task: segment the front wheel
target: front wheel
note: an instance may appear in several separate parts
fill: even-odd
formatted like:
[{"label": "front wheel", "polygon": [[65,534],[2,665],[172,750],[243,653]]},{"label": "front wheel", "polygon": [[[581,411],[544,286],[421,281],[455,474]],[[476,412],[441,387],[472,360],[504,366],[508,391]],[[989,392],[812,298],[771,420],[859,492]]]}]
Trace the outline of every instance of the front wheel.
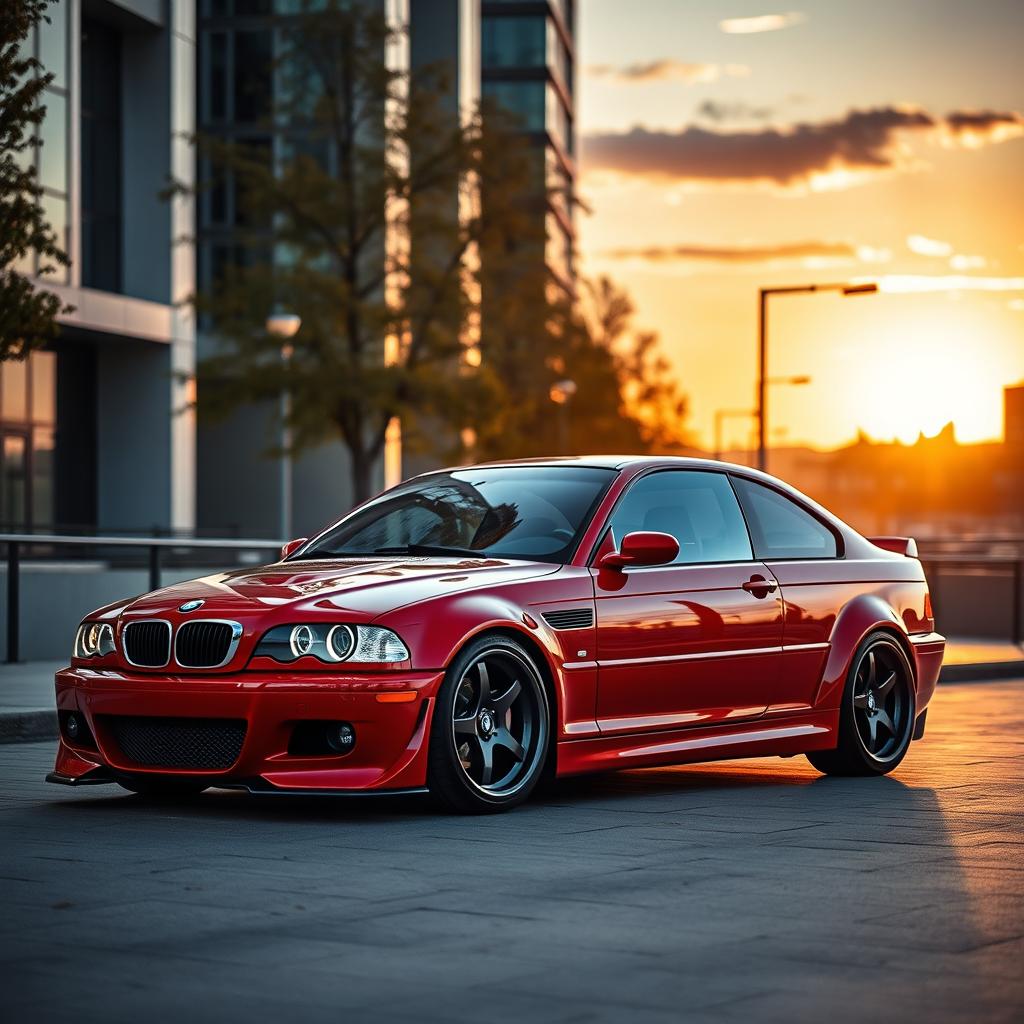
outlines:
[{"label": "front wheel", "polygon": [[902,761],[910,745],[916,714],[916,698],[913,670],[901,645],[888,633],[876,633],[868,636],[859,647],[850,670],[842,698],[837,746],[834,750],[815,751],[806,755],[813,766],[824,773],[832,775],[880,775],[889,773]]},{"label": "front wheel", "polygon": [[523,646],[510,637],[484,636],[468,644],[453,661],[440,688],[431,729],[428,782],[431,793],[447,808],[464,813],[485,813],[509,809],[525,800],[540,779],[546,757],[550,727],[550,712],[546,689],[535,662]]}]

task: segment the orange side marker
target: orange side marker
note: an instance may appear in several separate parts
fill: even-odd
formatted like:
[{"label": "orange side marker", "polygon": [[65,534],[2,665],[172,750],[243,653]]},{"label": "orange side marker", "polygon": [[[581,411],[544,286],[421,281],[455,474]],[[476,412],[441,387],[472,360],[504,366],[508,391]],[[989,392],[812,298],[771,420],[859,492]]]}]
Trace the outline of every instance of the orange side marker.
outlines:
[{"label": "orange side marker", "polygon": [[414,701],[417,696],[417,691],[413,690],[407,690],[405,691],[395,691],[381,692],[376,694],[376,701],[380,703],[406,703]]}]

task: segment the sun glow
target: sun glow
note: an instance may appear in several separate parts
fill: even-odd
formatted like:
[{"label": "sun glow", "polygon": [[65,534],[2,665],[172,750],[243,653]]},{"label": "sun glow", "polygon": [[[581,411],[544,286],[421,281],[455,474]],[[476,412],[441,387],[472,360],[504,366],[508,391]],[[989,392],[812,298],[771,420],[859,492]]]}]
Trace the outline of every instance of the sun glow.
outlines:
[{"label": "sun glow", "polygon": [[924,315],[915,325],[913,337],[894,327],[891,339],[876,339],[880,364],[869,368],[870,378],[858,391],[859,425],[871,438],[912,443],[921,435],[935,436],[952,420],[958,440],[965,443],[998,437],[1002,429],[1002,387],[1008,382],[997,358],[988,358],[977,344],[972,325],[946,310]]}]

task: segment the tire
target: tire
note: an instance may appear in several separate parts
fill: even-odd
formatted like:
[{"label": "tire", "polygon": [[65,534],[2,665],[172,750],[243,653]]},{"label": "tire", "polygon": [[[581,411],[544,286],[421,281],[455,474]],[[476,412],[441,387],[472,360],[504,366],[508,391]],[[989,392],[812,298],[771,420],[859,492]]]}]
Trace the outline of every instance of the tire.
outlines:
[{"label": "tire", "polygon": [[901,645],[889,633],[877,632],[871,634],[861,643],[852,662],[842,696],[837,747],[831,750],[809,752],[806,756],[812,765],[824,774],[842,776],[867,776],[887,774],[897,767],[909,750],[916,719],[916,692],[913,669]]},{"label": "tire", "polygon": [[146,799],[157,800],[187,799],[198,795],[209,788],[207,784],[190,780],[162,777],[131,776],[119,775],[116,782],[123,788]]},{"label": "tire", "polygon": [[492,813],[509,809],[525,801],[542,777],[551,727],[547,690],[533,657],[517,640],[501,635],[484,635],[468,643],[450,665],[438,695],[431,727],[427,785],[434,799],[445,809],[461,813]]}]

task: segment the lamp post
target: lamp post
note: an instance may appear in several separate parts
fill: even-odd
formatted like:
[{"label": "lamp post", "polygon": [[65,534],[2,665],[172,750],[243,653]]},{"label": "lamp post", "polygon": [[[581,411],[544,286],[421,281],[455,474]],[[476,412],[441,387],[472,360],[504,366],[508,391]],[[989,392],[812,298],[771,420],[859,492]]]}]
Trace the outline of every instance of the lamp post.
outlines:
[{"label": "lamp post", "polygon": [[[292,538],[293,507],[292,500],[292,463],[291,394],[286,383],[282,390],[280,402],[282,456],[280,466],[280,527],[282,540],[286,542]],[[275,311],[267,319],[265,325],[267,332],[281,341],[280,352],[286,373],[289,367],[293,352],[291,341],[301,327],[301,318],[295,314]]]},{"label": "lamp post", "polygon": [[833,283],[763,288],[759,289],[758,334],[759,340],[756,415],[758,423],[758,445],[757,468],[764,471],[767,463],[767,409],[766,404],[767,386],[770,382],[767,376],[767,309],[769,296],[814,293],[826,291],[838,292],[844,296],[875,293],[879,290],[876,282],[852,283]]},{"label": "lamp post", "polygon": [[569,443],[569,403],[577,392],[577,383],[569,378],[555,382],[550,388],[549,393],[550,400],[559,407],[558,414],[558,438],[559,454],[567,454]]}]

